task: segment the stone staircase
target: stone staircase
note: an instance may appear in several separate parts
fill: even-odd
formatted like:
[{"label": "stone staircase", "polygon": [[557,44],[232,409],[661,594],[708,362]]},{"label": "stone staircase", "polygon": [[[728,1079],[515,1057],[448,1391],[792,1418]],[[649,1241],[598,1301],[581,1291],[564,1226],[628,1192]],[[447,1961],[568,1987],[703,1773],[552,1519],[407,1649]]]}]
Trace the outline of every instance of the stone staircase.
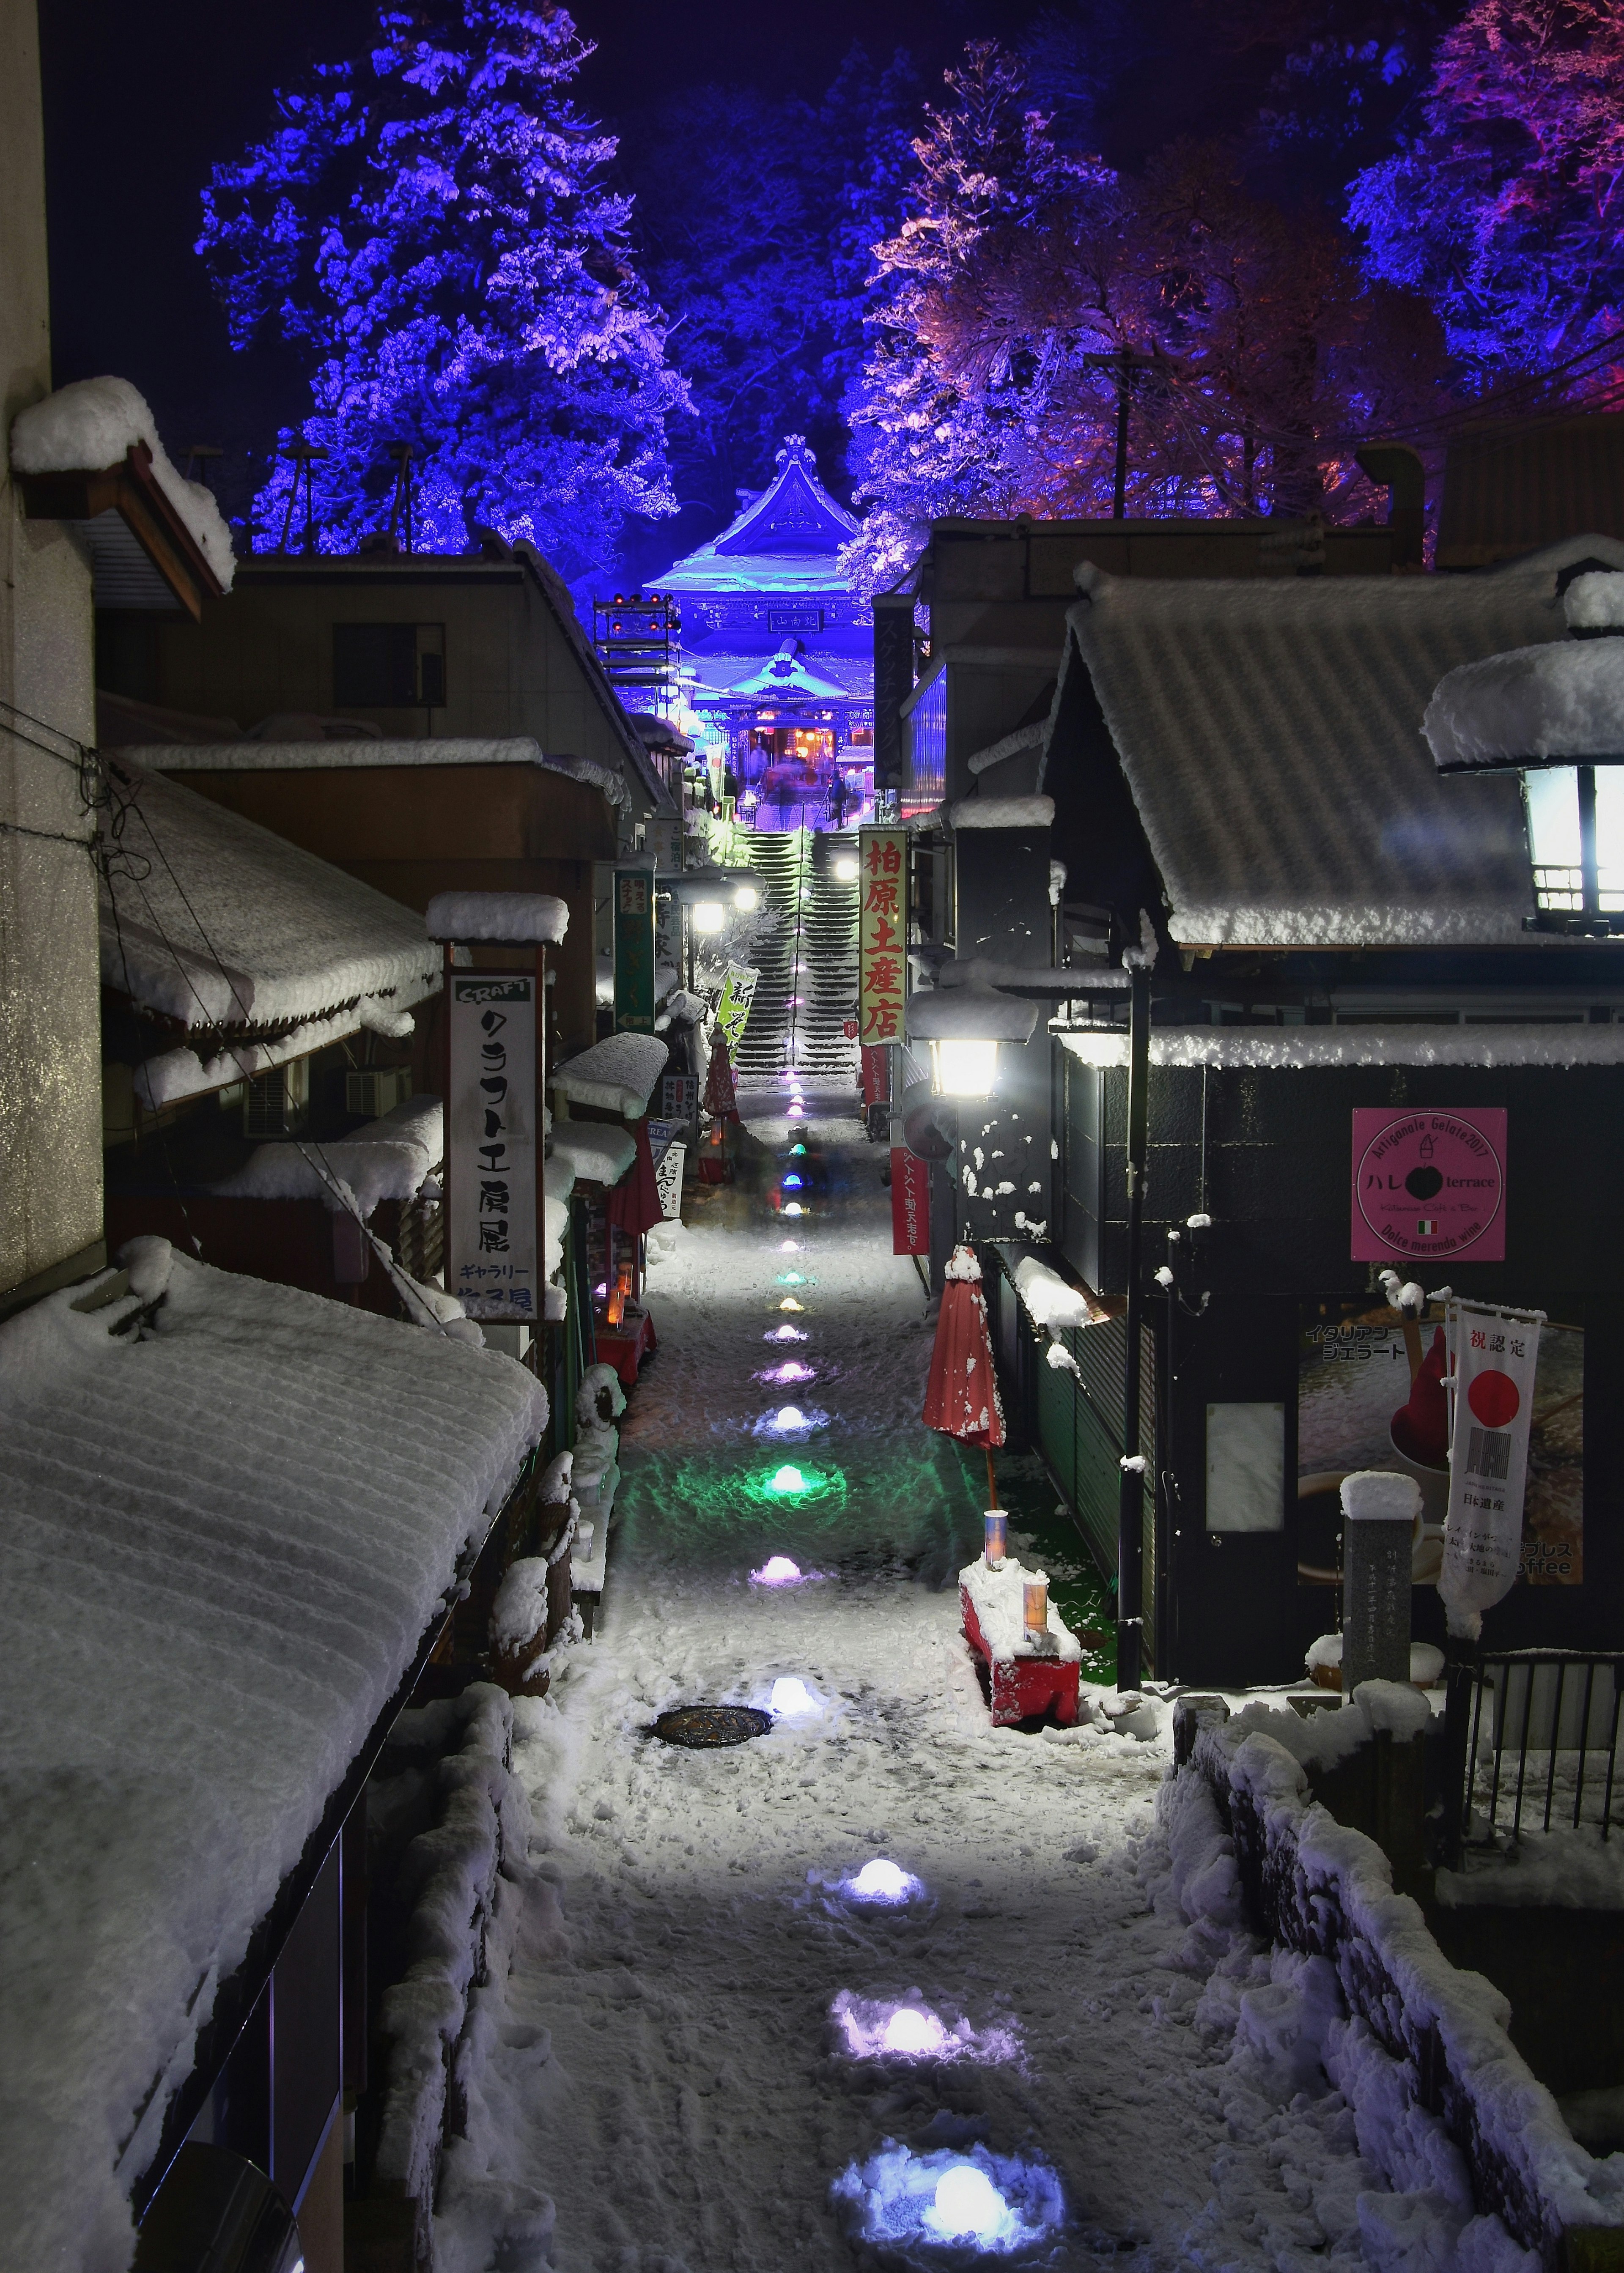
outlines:
[{"label": "stone staircase", "polygon": [[778,931],[759,949],[759,979],[736,1069],[741,1083],[755,1085],[773,1082],[790,1070],[821,1086],[856,1086],[860,1046],[842,1031],[857,1004],[859,884],[834,875],[836,862],[857,859],[857,834],[801,830],[782,833],[756,832],[749,840],[748,859],[762,880],[766,903],[786,918]]}]

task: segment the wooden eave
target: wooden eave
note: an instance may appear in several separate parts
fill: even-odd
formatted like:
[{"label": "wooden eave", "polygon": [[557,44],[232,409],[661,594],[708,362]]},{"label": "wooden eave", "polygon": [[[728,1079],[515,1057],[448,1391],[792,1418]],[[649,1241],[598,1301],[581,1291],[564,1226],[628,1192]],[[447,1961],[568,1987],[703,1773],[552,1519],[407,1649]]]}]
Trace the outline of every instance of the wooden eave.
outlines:
[{"label": "wooden eave", "polygon": [[72,521],[89,521],[111,509],[118,514],[180,605],[196,620],[200,620],[204,598],[223,596],[224,590],[185,522],[152,473],[152,452],[145,443],[132,444],[124,461],[103,469],[31,474],[12,470],[28,518]]}]

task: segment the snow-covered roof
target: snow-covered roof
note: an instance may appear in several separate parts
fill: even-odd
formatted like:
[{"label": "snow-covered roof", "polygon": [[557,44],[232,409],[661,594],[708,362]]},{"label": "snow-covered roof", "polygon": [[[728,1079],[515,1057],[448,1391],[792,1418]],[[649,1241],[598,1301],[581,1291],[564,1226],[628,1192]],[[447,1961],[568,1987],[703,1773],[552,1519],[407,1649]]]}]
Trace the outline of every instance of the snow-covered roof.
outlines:
[{"label": "snow-covered roof", "polygon": [[1170,904],[1173,939],[1197,946],[1444,945],[1522,942],[1534,903],[1520,791],[1512,779],[1440,781],[1420,728],[1434,688],[1448,671],[1492,655],[1567,638],[1557,574],[1587,559],[1624,567],[1624,544],[1593,536],[1575,538],[1502,568],[1473,575],[1201,580],[1118,578],[1081,566],[1041,786],[1060,795],[1077,755],[1074,671],[1088,671]]},{"label": "snow-covered roof", "polygon": [[661,589],[699,592],[846,590],[847,580],[838,568],[838,552],[857,533],[861,523],[830,495],[817,477],[816,456],[800,436],[791,435],[776,455],[777,472],[768,488],[750,499],[725,530],[667,571],[659,580]]},{"label": "snow-covered roof", "polygon": [[576,1182],[589,1182],[613,1187],[631,1166],[635,1157],[636,1141],[630,1130],[607,1123],[556,1122],[544,1175],[548,1192],[566,1198]]},{"label": "snow-covered roof", "polygon": [[253,1034],[282,1027],[320,1037],[303,1041],[293,1055],[366,1024],[400,1031],[401,1014],[439,987],[440,956],[415,912],[282,837],[184,787],[120,760],[114,769],[118,808],[102,822],[111,871],[101,888],[101,950],[103,983],[127,994],[137,1007],[194,1031]]},{"label": "snow-covered roof", "polygon": [[568,922],[568,905],[555,896],[537,893],[457,890],[438,893],[430,899],[424,923],[430,937],[440,941],[557,944],[566,936]]},{"label": "snow-covered roof", "polygon": [[159,771],[272,771],[438,765],[530,764],[598,788],[611,803],[625,807],[631,802],[624,780],[611,769],[570,754],[545,754],[533,737],[481,738],[427,736],[400,739],[361,737],[322,740],[257,741],[249,738],[227,743],[146,744],[132,746],[121,753],[149,769]]},{"label": "snow-covered roof", "polygon": [[1441,679],[1424,716],[1424,731],[1440,772],[1454,774],[1475,769],[1518,768],[1530,762],[1624,759],[1624,637],[1596,637],[1516,649],[1459,666]]},{"label": "snow-covered roof", "polygon": [[[645,1114],[650,1092],[669,1062],[666,1043],[653,1035],[623,1031],[610,1035],[548,1072],[548,1085],[575,1103],[618,1113],[628,1120]],[[560,1132],[555,1130],[555,1151]]]},{"label": "snow-covered roof", "polygon": [[910,1040],[995,1040],[1024,1043],[1029,1039],[1037,1022],[1038,1006],[981,983],[917,991],[908,997],[906,1010],[906,1034]]},{"label": "snow-covered roof", "polygon": [[211,1187],[222,1196],[271,1199],[319,1199],[335,1212],[349,1206],[342,1186],[367,1219],[381,1201],[410,1201],[443,1157],[444,1108],[440,1099],[424,1092],[337,1141],[276,1141],[258,1145],[235,1175]]},{"label": "snow-covered roof", "polygon": [[[1153,1026],[1150,1036],[1150,1061],[1157,1066],[1309,1070],[1363,1066],[1470,1067],[1498,1069],[1526,1065],[1574,1067],[1624,1064],[1624,1025],[1595,1025],[1578,1020],[1426,1025],[1414,1023],[1280,1026]],[[1063,1046],[1086,1064],[1124,1067],[1129,1061],[1126,1029],[1061,1031]]]},{"label": "snow-covered roof", "polygon": [[1055,810],[1054,798],[1045,795],[1018,797],[983,797],[977,795],[950,804],[947,816],[954,830],[1010,829],[1046,829],[1053,823]]},{"label": "snow-covered roof", "polygon": [[[10,2262],[20,2268],[124,2266],[132,2246],[126,2195],[153,2154],[170,2093],[191,2069],[197,2033],[353,1759],[391,1701],[469,1542],[477,1539],[546,1424],[545,1392],[511,1359],[303,1292],[214,1270],[146,1241],[136,1242],[134,1294],[84,1315],[66,1289],[0,1324],[0,1403],[8,1448],[0,1473],[0,1706],[8,1732],[8,1770],[0,1820],[0,2038],[6,2045],[0,2164]],[[136,1313],[168,1287],[150,1330],[136,1330]]]},{"label": "snow-covered roof", "polygon": [[150,409],[132,384],[116,377],[74,381],[18,414],[11,431],[11,463],[19,473],[40,475],[100,471],[123,464],[130,450],[143,446],[151,453],[151,476],[190,534],[222,592],[230,590],[235,566],[230,534],[211,491],[203,484],[184,480],[165,453]]}]

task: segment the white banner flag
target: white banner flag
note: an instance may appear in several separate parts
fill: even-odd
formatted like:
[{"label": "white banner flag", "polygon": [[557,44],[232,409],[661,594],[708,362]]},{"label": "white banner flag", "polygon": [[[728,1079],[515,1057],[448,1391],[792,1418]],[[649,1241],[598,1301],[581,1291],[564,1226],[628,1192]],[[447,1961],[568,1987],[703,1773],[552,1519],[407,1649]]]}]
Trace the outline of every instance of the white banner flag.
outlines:
[{"label": "white banner flag", "polygon": [[1447,1310],[1447,1335],[1452,1356],[1450,1485],[1441,1572],[1437,1582],[1452,1632],[1475,1639],[1480,1632],[1483,1612],[1503,1599],[1519,1568],[1530,1427],[1542,1313],[1511,1312],[1452,1300]]},{"label": "white banner flag", "polygon": [[538,1244],[538,1107],[535,974],[453,971],[448,981],[450,1058],[447,1140],[449,1191],[446,1284],[474,1319],[538,1322],[543,1317],[541,1260]]}]

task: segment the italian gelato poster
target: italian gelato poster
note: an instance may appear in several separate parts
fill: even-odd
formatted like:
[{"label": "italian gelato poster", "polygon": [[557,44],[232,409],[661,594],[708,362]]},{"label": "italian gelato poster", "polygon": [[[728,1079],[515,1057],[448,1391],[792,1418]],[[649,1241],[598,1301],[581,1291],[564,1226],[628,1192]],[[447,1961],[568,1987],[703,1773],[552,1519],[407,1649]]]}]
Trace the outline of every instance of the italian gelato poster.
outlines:
[{"label": "italian gelato poster", "polygon": [[[1448,1499],[1447,1422],[1442,1304],[1430,1304],[1420,1319],[1402,1317],[1379,1298],[1329,1298],[1304,1305],[1298,1340],[1297,1528],[1299,1584],[1320,1587],[1336,1583],[1341,1480],[1354,1470],[1394,1470],[1411,1476],[1421,1489],[1423,1509],[1412,1550],[1412,1584],[1434,1586],[1441,1565],[1443,1526]],[[1531,1585],[1576,1586],[1583,1582],[1583,1333],[1577,1328],[1552,1320],[1541,1329],[1519,1576]]]}]

